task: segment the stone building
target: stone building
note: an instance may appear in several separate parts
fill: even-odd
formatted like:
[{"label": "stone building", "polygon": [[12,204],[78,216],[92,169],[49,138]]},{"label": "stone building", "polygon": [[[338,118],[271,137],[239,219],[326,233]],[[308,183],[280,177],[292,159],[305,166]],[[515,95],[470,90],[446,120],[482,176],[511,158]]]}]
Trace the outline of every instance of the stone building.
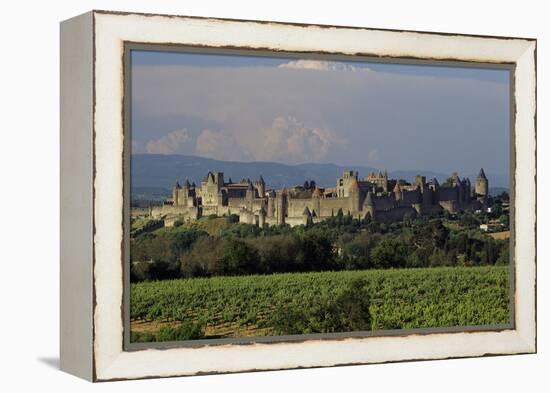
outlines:
[{"label": "stone building", "polygon": [[392,222],[419,215],[430,215],[444,210],[454,213],[460,210],[478,210],[486,203],[488,192],[488,181],[482,168],[477,176],[474,191],[468,178],[461,179],[456,172],[441,186],[435,178],[428,181],[424,176],[417,176],[413,184],[388,178],[387,172],[371,173],[361,180],[357,171],[346,170],[341,177],[337,178],[335,188],[319,188],[313,181],[288,189],[268,189],[262,175],[255,182],[245,178],[238,182],[224,181],[224,174],[220,172],[209,172],[197,187],[186,179],[182,186],[176,182],[171,197],[160,207],[152,208],[151,215],[158,218],[164,218],[168,222],[173,222],[175,217],[184,220],[194,220],[202,216],[222,216],[237,215],[241,223],[253,224],[258,226],[287,224],[293,226],[319,222],[339,214],[348,215],[360,219],[368,218],[381,222]]},{"label": "stone building", "polygon": [[488,180],[485,175],[483,168],[481,168],[479,173],[476,179],[475,192],[476,197],[480,200],[484,202],[486,202],[486,200],[489,194]]}]

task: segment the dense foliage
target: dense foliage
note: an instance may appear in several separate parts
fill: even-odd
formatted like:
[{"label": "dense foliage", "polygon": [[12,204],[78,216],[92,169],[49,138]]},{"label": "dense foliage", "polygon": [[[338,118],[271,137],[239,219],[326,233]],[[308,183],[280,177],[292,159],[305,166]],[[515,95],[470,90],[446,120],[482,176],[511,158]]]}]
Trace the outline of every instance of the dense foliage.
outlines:
[{"label": "dense foliage", "polygon": [[[487,213],[463,212],[453,216],[446,214],[433,218],[409,218],[401,222],[385,224],[364,220],[359,220],[340,214],[323,222],[309,226],[290,227],[285,225],[262,228],[252,225],[237,223],[237,216],[221,217],[205,217],[193,222],[176,222],[175,227],[156,229],[149,231],[134,231],[131,240],[131,278],[133,282],[159,279],[301,272],[416,267],[498,265],[509,264],[509,241],[494,239],[479,230],[479,223],[504,216],[497,203],[490,217]],[[156,228],[141,222],[140,228]]]},{"label": "dense foliage", "polygon": [[191,321],[185,321],[176,326],[163,326],[156,332],[131,332],[130,338],[131,342],[160,342],[171,341],[194,340],[204,338],[204,327],[202,324]]},{"label": "dense foliage", "polygon": [[309,305],[309,308],[304,308],[302,304],[288,303],[276,305],[267,322],[275,335],[346,332],[355,331],[369,331],[371,326],[369,309],[370,299],[365,280],[356,279],[348,284],[342,292],[333,296],[320,296],[315,303]]},{"label": "dense foliage", "polygon": [[166,327],[156,333],[133,332],[132,341],[159,341],[214,337],[217,325],[229,326],[231,331],[224,336],[232,337],[239,327],[247,327],[250,335],[270,335],[413,328],[506,324],[510,322],[509,268],[505,266],[372,270],[310,273],[299,273],[169,280],[134,283],[131,287],[130,313],[132,321],[180,321],[180,327]]}]

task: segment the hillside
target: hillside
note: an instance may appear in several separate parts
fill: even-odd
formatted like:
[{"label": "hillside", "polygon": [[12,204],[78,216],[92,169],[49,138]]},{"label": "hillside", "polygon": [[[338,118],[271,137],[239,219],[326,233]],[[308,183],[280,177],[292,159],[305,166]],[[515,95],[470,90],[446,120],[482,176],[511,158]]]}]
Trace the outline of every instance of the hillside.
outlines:
[{"label": "hillside", "polygon": [[[278,188],[300,184],[307,180],[313,180],[322,187],[334,186],[337,178],[346,169],[359,171],[360,177],[365,177],[368,173],[379,169],[365,166],[342,166],[334,164],[327,164],[311,163],[292,165],[270,162],[237,162],[216,160],[197,156],[136,154],[132,156],[132,191],[141,193],[145,188],[170,189],[177,179],[180,183],[186,178],[198,184],[205,176],[208,171],[219,171],[224,172],[226,180],[230,178],[235,181],[245,178],[256,179],[261,174],[267,183],[268,187]],[[415,176],[420,173],[428,178],[436,177],[442,181],[446,178],[446,174],[426,171],[406,170],[389,172],[390,177],[413,181]]]},{"label": "hillside", "polygon": [[[345,169],[358,171],[361,178],[365,177],[368,173],[380,169],[364,166],[344,166],[328,163],[308,163],[293,165],[271,162],[238,162],[217,160],[195,156],[179,155],[167,155],[137,154],[132,156],[132,200],[137,201],[161,201],[171,194],[171,189],[176,180],[182,182],[187,178],[192,182],[199,183],[209,171],[223,171],[227,182],[230,178],[234,181],[238,181],[243,178],[257,179],[261,173],[267,184],[268,188],[276,188],[289,187],[313,180],[321,187],[335,187],[337,177],[341,176]],[[402,179],[413,182],[417,174],[425,175],[428,180],[435,177],[442,183],[449,175],[430,171],[410,170],[397,170],[387,172],[391,178]],[[505,176],[499,175],[490,175],[491,194],[495,195],[507,189],[507,181]],[[470,179],[475,182],[475,175],[469,175]]]}]

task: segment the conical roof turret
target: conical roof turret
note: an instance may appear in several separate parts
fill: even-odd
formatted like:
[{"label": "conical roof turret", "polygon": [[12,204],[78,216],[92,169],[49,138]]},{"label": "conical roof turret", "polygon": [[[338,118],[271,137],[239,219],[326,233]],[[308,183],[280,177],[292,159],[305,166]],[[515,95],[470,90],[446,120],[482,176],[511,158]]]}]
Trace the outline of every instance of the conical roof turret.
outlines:
[{"label": "conical roof turret", "polygon": [[365,205],[368,206],[374,206],[374,200],[371,192],[368,192],[365,201]]},{"label": "conical roof turret", "polygon": [[203,180],[206,182],[211,181],[209,182],[214,182],[215,180],[214,175],[210,170],[207,174],[206,178]]},{"label": "conical roof turret", "polygon": [[481,178],[486,179],[486,176],[483,168],[481,168],[478,175],[478,178]]}]

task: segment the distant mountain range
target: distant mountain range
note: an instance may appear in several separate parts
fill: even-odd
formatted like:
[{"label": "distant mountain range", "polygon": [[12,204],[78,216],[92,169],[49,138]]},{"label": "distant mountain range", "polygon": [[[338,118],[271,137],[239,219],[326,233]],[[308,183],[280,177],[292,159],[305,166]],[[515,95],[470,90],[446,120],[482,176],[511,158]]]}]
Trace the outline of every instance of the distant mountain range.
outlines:
[{"label": "distant mountain range", "polygon": [[[261,174],[265,180],[268,187],[275,188],[289,187],[303,183],[307,180],[313,180],[321,187],[335,187],[336,178],[342,175],[345,169],[358,171],[361,179],[371,172],[379,172],[378,168],[362,166],[342,166],[334,164],[328,164],[310,163],[293,165],[271,162],[243,162],[223,161],[195,156],[179,155],[134,154],[131,161],[132,185],[133,199],[140,199],[147,195],[156,199],[167,194],[176,181],[182,182],[187,178],[192,182],[199,184],[209,171],[222,171],[227,182],[229,178],[236,182],[243,178],[249,178],[254,181]],[[427,179],[435,177],[442,183],[450,174],[436,172],[415,170],[398,170],[387,172],[391,178],[403,179],[412,182],[417,174],[425,175]],[[503,183],[494,185],[500,187]],[[476,177],[470,177],[472,181]],[[492,180],[489,176],[491,186]]]}]

